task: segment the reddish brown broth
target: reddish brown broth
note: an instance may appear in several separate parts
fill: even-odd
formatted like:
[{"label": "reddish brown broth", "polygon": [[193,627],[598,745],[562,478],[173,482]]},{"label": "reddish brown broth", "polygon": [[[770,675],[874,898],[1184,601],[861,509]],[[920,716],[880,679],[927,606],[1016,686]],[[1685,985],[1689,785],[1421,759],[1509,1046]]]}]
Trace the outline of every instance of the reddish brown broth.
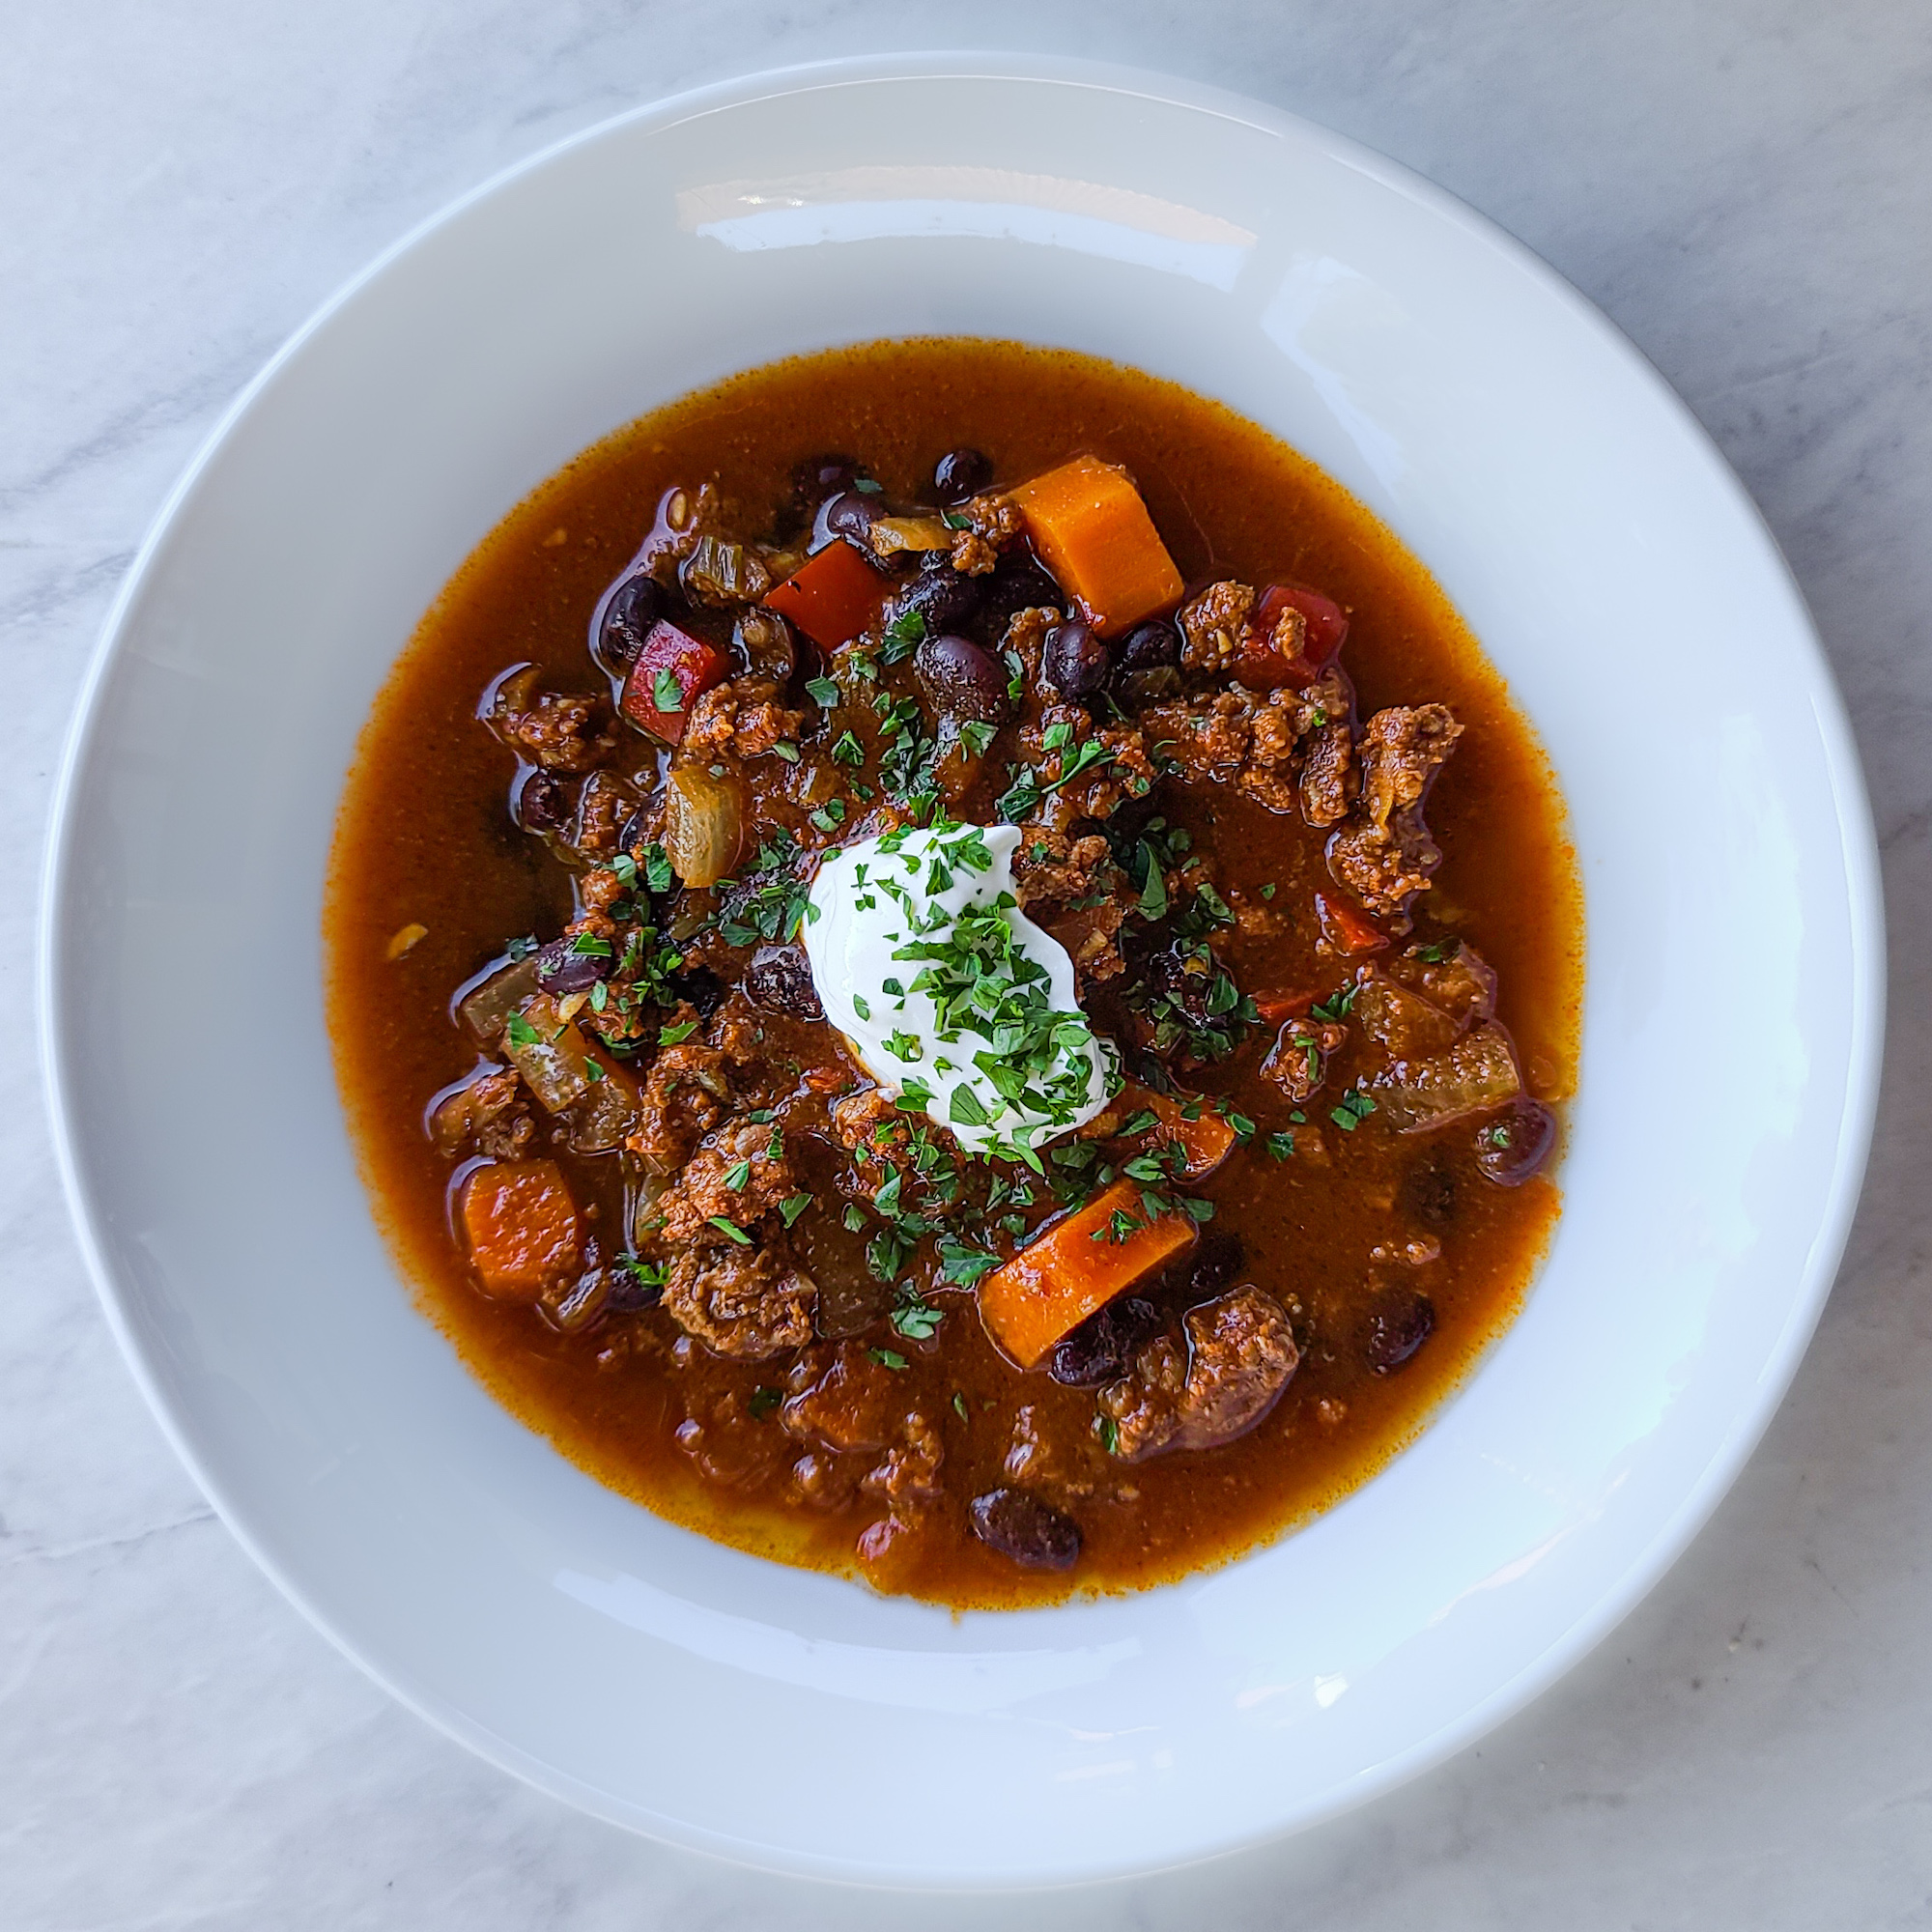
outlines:
[{"label": "reddish brown broth", "polygon": [[[793,464],[822,449],[860,453],[895,496],[921,497],[940,452],[965,442],[990,453],[1004,481],[1090,451],[1130,469],[1185,579],[1298,580],[1352,609],[1345,660],[1366,715],[1383,703],[1441,699],[1466,731],[1428,802],[1429,824],[1446,856],[1426,909],[1468,939],[1500,974],[1499,1017],[1513,1032],[1532,1094],[1560,1103],[1574,1085],[1581,986],[1581,899],[1561,801],[1543,753],[1473,638],[1415,558],[1344,489],[1250,422],[1182,388],[1100,361],[1010,344],[947,340],[880,344],[787,361],[739,377],[641,419],[586,451],[512,511],[459,570],[402,654],[364,730],[340,811],[325,923],[328,1023],[351,1129],[382,1226],[427,1312],[499,1401],[585,1470],[658,1513],[740,1548],[956,1605],[1022,1606],[1083,1591],[1141,1588],[1229,1558],[1310,1518],[1366,1480],[1412,1438],[1520,1308],[1560,1208],[1557,1187],[1544,1177],[1510,1191],[1482,1182],[1456,1129],[1457,1220],[1427,1278],[1435,1333],[1397,1374],[1371,1374],[1358,1345],[1368,1249],[1393,1231],[1386,1200],[1418,1146],[1320,1126],[1330,1161],[1271,1163],[1246,1149],[1202,1189],[1246,1244],[1250,1278],[1287,1303],[1308,1344],[1293,1381],[1262,1425],[1234,1444],[1144,1462],[1082,1511],[1085,1553],[1069,1576],[1017,1569],[967,1532],[965,1500],[999,1483],[1016,1408],[1030,1402],[1050,1432],[1086,1432],[1094,1398],[1007,1364],[969,1312],[948,1319],[943,1354],[913,1359],[906,1389],[944,1423],[947,1492],[930,1533],[901,1539],[868,1574],[853,1558],[855,1529],[884,1512],[867,1500],[823,1516],[784,1502],[788,1444],[769,1421],[731,1489],[699,1476],[672,1434],[706,1391],[765,1386],[770,1369],[705,1356],[672,1373],[663,1312],[574,1338],[550,1331],[528,1308],[487,1299],[472,1287],[445,1206],[451,1167],[423,1132],[425,1105],[478,1057],[450,1017],[450,992],[520,932],[554,933],[572,913],[568,878],[507,816],[512,756],[475,719],[479,693],[505,666],[531,659],[561,688],[601,688],[584,649],[589,616],[672,483],[710,478],[756,523],[787,493]],[[1212,842],[1224,881],[1306,901],[1281,819],[1219,787],[1164,806]],[[1258,1081],[1253,1048],[1199,1081],[1269,1126],[1284,1106]],[[428,936],[391,962],[390,936],[413,923]]]}]

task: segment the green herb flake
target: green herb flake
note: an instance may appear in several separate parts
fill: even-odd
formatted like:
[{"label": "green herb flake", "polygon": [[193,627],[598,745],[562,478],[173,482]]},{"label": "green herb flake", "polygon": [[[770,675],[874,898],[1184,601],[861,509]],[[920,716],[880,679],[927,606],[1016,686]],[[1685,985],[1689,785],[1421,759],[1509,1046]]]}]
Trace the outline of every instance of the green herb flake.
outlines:
[{"label": "green herb flake", "polygon": [[964,1288],[973,1288],[986,1275],[1000,1265],[1000,1257],[995,1253],[969,1245],[950,1236],[942,1236],[938,1244],[942,1277],[947,1282]]},{"label": "green herb flake", "polygon": [[1342,987],[1327,1000],[1311,1007],[1311,1017],[1330,1023],[1341,1020],[1349,1014],[1360,991],[1360,982],[1356,981]]},{"label": "green herb flake", "polygon": [[724,1185],[732,1191],[743,1191],[749,1181],[751,1171],[751,1163],[749,1159],[742,1159],[728,1170],[724,1178]]},{"label": "green herb flake", "polygon": [[832,679],[820,676],[808,679],[805,690],[820,707],[826,709],[837,708],[841,695],[839,686]]},{"label": "green herb flake", "polygon": [[1330,1120],[1345,1132],[1352,1132],[1361,1122],[1377,1110],[1377,1104],[1372,1096],[1356,1089],[1352,1089],[1343,1095],[1338,1105],[1330,1110]]},{"label": "green herb flake", "polygon": [[867,1351],[870,1358],[884,1367],[895,1372],[903,1371],[909,1367],[908,1359],[903,1355],[890,1349],[872,1348]]},{"label": "green herb flake", "polygon": [[906,1290],[889,1317],[891,1324],[897,1333],[909,1340],[922,1341],[930,1339],[944,1319],[943,1312],[926,1303],[915,1290]]},{"label": "green herb flake", "polygon": [[1094,1416],[1094,1429],[1106,1454],[1113,1456],[1118,1453],[1119,1434],[1118,1423],[1114,1417],[1101,1411]]},{"label": "green herb flake", "polygon": [[786,1198],[780,1206],[780,1211],[783,1224],[786,1228],[792,1227],[814,1197],[810,1191],[802,1191]]},{"label": "green herb flake", "polygon": [[659,1034],[659,1045],[664,1046],[679,1044],[698,1031],[698,1022],[694,1020],[673,1025],[661,1027]]},{"label": "green herb flake", "polygon": [[1264,1144],[1270,1157],[1278,1162],[1287,1160],[1293,1154],[1294,1139],[1292,1132],[1278,1131],[1267,1134]]},{"label": "green herb flake", "polygon": [[753,1237],[728,1217],[720,1215],[708,1217],[709,1224],[717,1228],[738,1245],[749,1247],[753,1245]]},{"label": "green herb flake", "polygon": [[661,714],[678,714],[684,710],[685,695],[675,672],[668,668],[656,672],[653,685],[653,704]]},{"label": "green herb flake", "polygon": [[767,1386],[759,1386],[747,1400],[747,1410],[753,1420],[762,1420],[774,1413],[781,1405],[783,1398],[781,1390]]}]

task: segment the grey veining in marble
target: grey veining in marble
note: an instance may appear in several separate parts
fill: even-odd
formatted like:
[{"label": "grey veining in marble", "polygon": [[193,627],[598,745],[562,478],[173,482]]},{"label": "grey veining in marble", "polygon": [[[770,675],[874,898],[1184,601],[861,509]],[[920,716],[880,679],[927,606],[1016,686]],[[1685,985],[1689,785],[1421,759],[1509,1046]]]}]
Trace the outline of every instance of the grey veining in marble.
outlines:
[{"label": "grey veining in marble", "polygon": [[[1328,1926],[1751,1932],[1932,1925],[1932,15],[1920,0],[989,0],[950,14],[873,0],[327,0],[306,7],[249,0],[11,0],[0,28],[0,595],[10,754],[0,772],[0,1063],[11,1100],[0,1133],[0,1925],[25,1932],[156,1928],[599,1932],[621,1927]],[[38,1105],[30,1014],[33,905],[50,779],[77,681],[115,583],[169,482],[229,398],[290,329],[375,249],[497,167],[636,100],[744,68],[908,43],[1084,50],[1236,86],[1329,123],[1422,170],[1502,221],[1598,299],[1685,394],[1753,490],[1810,598],[1852,707],[1884,843],[1892,944],[1891,1037],[1877,1148],[1846,1266],[1811,1354],[1757,1459],[1690,1555],[1586,1665],[1481,1747],[1393,1797],[1294,1842],[1131,1887],[1025,1900],[917,1902],[790,1885],[676,1855],[580,1817],[497,1775],[393,1706],[289,1609],[215,1521],[150,1422],[95,1306],[66,1224]],[[1667,666],[1634,679],[1631,729],[1651,728],[1667,706]]]}]

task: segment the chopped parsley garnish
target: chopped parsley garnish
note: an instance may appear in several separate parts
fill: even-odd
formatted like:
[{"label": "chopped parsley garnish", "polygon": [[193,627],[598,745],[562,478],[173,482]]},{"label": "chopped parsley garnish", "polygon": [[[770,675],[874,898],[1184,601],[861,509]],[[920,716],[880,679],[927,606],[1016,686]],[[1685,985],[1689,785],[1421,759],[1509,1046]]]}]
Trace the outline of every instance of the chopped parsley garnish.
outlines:
[{"label": "chopped parsley garnish", "polygon": [[885,665],[894,666],[912,656],[927,633],[923,613],[916,610],[909,610],[900,613],[886,629],[880,656]]},{"label": "chopped parsley garnish", "polygon": [[1330,1110],[1330,1118],[1336,1125],[1346,1132],[1352,1132],[1360,1122],[1377,1110],[1377,1104],[1373,1097],[1357,1089],[1351,1089],[1343,1095],[1338,1105]]},{"label": "chopped parsley garnish", "polygon": [[542,1037],[537,1028],[521,1013],[512,1013],[506,1024],[506,1037],[510,1046],[528,1046],[540,1043]]},{"label": "chopped parsley garnish", "polygon": [[613,1257],[612,1265],[625,1271],[639,1288],[648,1291],[661,1291],[667,1283],[668,1271],[667,1264],[647,1262],[633,1252],[623,1252]]},{"label": "chopped parsley garnish", "polygon": [[751,1171],[751,1163],[749,1159],[742,1159],[728,1170],[724,1178],[724,1185],[733,1191],[743,1191],[749,1181]]},{"label": "chopped parsley garnish", "polygon": [[951,1236],[943,1236],[938,1243],[942,1280],[966,1289],[974,1287],[987,1274],[1000,1265],[1000,1257],[995,1253],[970,1246]]},{"label": "chopped parsley garnish", "polygon": [[719,1215],[707,1217],[709,1224],[717,1228],[738,1245],[753,1246],[753,1237],[728,1217]]},{"label": "chopped parsley garnish", "polygon": [[805,690],[821,708],[832,709],[838,705],[841,696],[839,687],[834,680],[822,676],[808,679]]},{"label": "chopped parsley garnish", "polygon": [[534,936],[520,936],[508,940],[505,945],[505,953],[511,961],[520,963],[533,955],[539,950],[539,943]]},{"label": "chopped parsley garnish", "polygon": [[1446,937],[1416,949],[1412,956],[1427,963],[1444,963],[1460,951],[1461,941]]},{"label": "chopped parsley garnish", "polygon": [[798,745],[788,740],[778,740],[772,747],[774,753],[789,764],[796,765],[800,762],[801,753]]},{"label": "chopped parsley garnish", "polygon": [[609,940],[590,932],[581,932],[573,936],[569,950],[574,954],[582,956],[613,957],[614,950]]},{"label": "chopped parsley garnish", "polygon": [[1094,1429],[1105,1452],[1111,1456],[1118,1453],[1119,1432],[1118,1423],[1114,1417],[1104,1412],[1095,1414]]},{"label": "chopped parsley garnish", "polygon": [[920,1341],[930,1339],[944,1319],[943,1312],[926,1303],[914,1288],[908,1287],[902,1290],[899,1300],[891,1313],[889,1320],[895,1330],[909,1340]]},{"label": "chopped parsley garnish", "polygon": [[841,733],[832,746],[830,755],[835,762],[852,767],[862,766],[865,761],[865,751],[859,740],[851,730],[847,729]]},{"label": "chopped parsley garnish", "polygon": [[669,714],[681,713],[684,708],[684,692],[675,673],[670,668],[663,668],[656,673],[653,685],[653,702],[659,713]]},{"label": "chopped parsley garnish", "polygon": [[1292,1132],[1278,1131],[1267,1134],[1264,1145],[1270,1157],[1277,1161],[1285,1161],[1293,1155],[1294,1148],[1294,1139]]},{"label": "chopped parsley garnish", "polygon": [[747,1410],[753,1420],[761,1420],[771,1415],[780,1407],[783,1400],[782,1392],[779,1389],[767,1386],[759,1386],[747,1400]]},{"label": "chopped parsley garnish", "polygon": [[1330,1023],[1339,1021],[1349,1014],[1361,989],[1359,981],[1343,986],[1327,1000],[1312,1007],[1310,1010],[1312,1018]]},{"label": "chopped parsley garnish", "polygon": [[810,1191],[802,1191],[786,1198],[780,1206],[780,1212],[784,1226],[788,1228],[795,1224],[799,1217],[814,1198]]},{"label": "chopped parsley garnish", "polygon": [[678,1044],[692,1037],[698,1029],[698,1022],[694,1020],[661,1027],[659,1033],[659,1045],[664,1046]]},{"label": "chopped parsley garnish", "polygon": [[907,1357],[890,1349],[872,1348],[867,1351],[871,1359],[888,1369],[894,1371],[904,1371],[909,1365]]}]

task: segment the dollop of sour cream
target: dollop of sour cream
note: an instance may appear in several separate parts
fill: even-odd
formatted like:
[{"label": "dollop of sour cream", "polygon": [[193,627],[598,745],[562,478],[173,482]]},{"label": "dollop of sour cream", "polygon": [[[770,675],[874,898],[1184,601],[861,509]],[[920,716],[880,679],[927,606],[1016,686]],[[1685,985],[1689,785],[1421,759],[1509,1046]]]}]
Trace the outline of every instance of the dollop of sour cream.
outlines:
[{"label": "dollop of sour cream", "polygon": [[1014,827],[943,824],[860,840],[826,857],[812,884],[803,940],[824,1011],[882,1089],[949,1128],[967,1151],[1028,1159],[1032,1150],[1096,1116],[1119,1082],[1114,1050],[1097,1038],[1077,1001],[1073,964],[1065,948],[1018,908],[1010,863],[1022,834]]}]

